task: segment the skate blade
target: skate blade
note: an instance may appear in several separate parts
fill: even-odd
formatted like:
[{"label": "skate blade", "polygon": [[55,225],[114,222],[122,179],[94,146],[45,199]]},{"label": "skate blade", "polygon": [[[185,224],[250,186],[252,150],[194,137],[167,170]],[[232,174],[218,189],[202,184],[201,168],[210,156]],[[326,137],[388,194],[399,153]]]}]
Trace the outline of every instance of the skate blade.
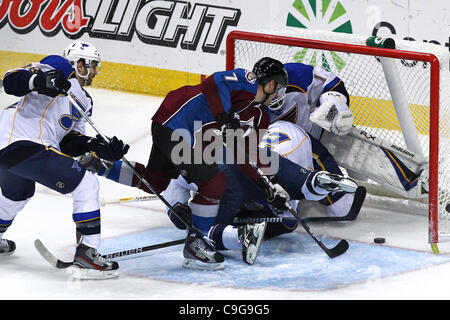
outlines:
[{"label": "skate blade", "polygon": [[205,263],[195,259],[189,259],[185,258],[183,262],[182,266],[189,269],[202,270],[219,270],[224,269],[224,264],[223,262],[219,263]]},{"label": "skate blade", "polygon": [[15,251],[11,251],[13,252],[0,253],[0,257],[4,256],[8,256],[13,254]]},{"label": "skate blade", "polygon": [[264,222],[259,224],[256,231],[260,234],[262,233],[262,236],[259,236],[258,239],[257,243],[254,245],[249,246],[247,249],[247,253],[245,258],[245,262],[251,265],[255,263],[257,257],[263,240],[265,231],[268,223]]},{"label": "skate blade", "polygon": [[358,185],[352,180],[346,178],[339,182],[340,188],[341,190],[346,192],[349,193],[355,193],[358,187]]},{"label": "skate blade", "polygon": [[343,178],[339,180],[325,176],[320,176],[318,175],[317,177],[319,185],[334,184],[338,185],[338,190],[334,190],[337,191],[342,191],[348,193],[355,193],[358,187],[357,183],[352,180],[348,178]]},{"label": "skate blade", "polygon": [[92,269],[81,268],[74,265],[71,269],[71,274],[72,278],[80,280],[101,280],[115,278],[119,276],[119,274],[118,270],[111,270],[103,271]]}]

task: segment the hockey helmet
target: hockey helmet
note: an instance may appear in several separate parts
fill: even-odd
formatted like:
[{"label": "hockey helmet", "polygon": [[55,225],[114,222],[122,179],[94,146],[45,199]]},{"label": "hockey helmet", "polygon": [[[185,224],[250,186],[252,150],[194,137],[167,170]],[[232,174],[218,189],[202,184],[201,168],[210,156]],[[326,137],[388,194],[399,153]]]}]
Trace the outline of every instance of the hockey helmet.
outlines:
[{"label": "hockey helmet", "polygon": [[272,110],[277,110],[281,108],[283,104],[286,97],[286,88],[288,81],[288,75],[286,70],[283,64],[279,61],[275,59],[268,57],[263,57],[255,63],[253,71],[259,84],[265,86],[270,80],[275,80],[276,84],[276,88],[277,96],[273,99],[268,107]]},{"label": "hockey helmet", "polygon": [[[101,67],[101,60],[99,52],[94,46],[84,41],[76,41],[72,43],[65,49],[64,48],[63,55],[71,64],[78,76],[84,79],[88,78],[90,71],[90,66],[93,61],[97,62],[97,67],[96,69],[97,73],[100,73]],[[81,75],[78,71],[76,66],[77,62],[82,59],[88,71],[86,75]]]}]

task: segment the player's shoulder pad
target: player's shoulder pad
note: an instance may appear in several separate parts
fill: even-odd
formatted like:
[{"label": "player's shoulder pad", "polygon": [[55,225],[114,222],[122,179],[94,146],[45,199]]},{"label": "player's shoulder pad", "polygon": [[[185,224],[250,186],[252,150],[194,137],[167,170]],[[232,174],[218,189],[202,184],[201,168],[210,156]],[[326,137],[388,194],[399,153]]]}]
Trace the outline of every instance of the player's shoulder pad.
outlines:
[{"label": "player's shoulder pad", "polygon": [[216,82],[221,83],[226,83],[226,87],[236,90],[241,90],[243,89],[252,92],[256,92],[257,87],[256,76],[250,71],[242,68],[232,69],[233,70],[222,71],[214,73],[214,78]]},{"label": "player's shoulder pad", "polygon": [[72,75],[73,71],[72,65],[63,57],[58,55],[49,55],[40,61],[41,64],[46,64],[50,66],[55,69],[59,70],[63,72],[67,79]]},{"label": "player's shoulder pad", "polygon": [[301,63],[286,63],[284,65],[286,70],[288,74],[288,85],[291,86],[301,88],[305,93],[313,80],[313,74],[314,66],[308,65]]}]

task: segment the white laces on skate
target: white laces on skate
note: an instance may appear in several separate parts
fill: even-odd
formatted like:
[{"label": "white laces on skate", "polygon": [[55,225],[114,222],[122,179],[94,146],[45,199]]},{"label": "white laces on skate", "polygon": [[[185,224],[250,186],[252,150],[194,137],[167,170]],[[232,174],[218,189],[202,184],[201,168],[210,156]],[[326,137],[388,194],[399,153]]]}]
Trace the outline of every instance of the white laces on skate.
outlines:
[{"label": "white laces on skate", "polygon": [[214,254],[214,251],[210,249],[210,248],[203,240],[199,238],[195,241],[197,242],[196,245],[199,251],[203,252],[204,253],[209,255]]},{"label": "white laces on skate", "polygon": [[103,263],[106,263],[107,264],[111,262],[104,257],[98,252],[95,250],[93,250],[93,256],[99,261]]}]

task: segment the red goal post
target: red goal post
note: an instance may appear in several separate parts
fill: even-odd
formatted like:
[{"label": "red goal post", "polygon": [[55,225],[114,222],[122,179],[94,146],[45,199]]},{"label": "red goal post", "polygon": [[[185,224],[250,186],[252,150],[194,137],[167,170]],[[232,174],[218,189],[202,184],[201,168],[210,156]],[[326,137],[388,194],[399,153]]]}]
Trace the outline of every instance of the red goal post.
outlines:
[{"label": "red goal post", "polygon": [[[447,187],[450,183],[448,179],[448,173],[439,170],[439,165],[443,166],[444,154],[450,151],[439,149],[442,144],[448,145],[448,139],[450,135],[448,128],[448,105],[445,105],[445,120],[440,119],[440,104],[450,102],[439,97],[443,93],[441,73],[448,71],[448,62],[446,53],[441,54],[441,49],[434,45],[418,44],[418,50],[415,50],[414,43],[401,40],[402,46],[408,49],[389,49],[369,46],[365,45],[365,37],[324,32],[310,32],[306,31],[279,33],[269,32],[253,32],[233,31],[228,34],[226,45],[226,70],[242,67],[251,70],[253,63],[263,56],[270,56],[284,62],[296,62],[320,61],[321,65],[327,66],[346,83],[347,88],[352,96],[352,85],[370,88],[362,88],[360,92],[378,91],[379,81],[375,80],[364,84],[364,70],[359,82],[351,82],[351,74],[346,79],[341,70],[348,68],[366,69],[366,75],[373,72],[366,65],[371,64],[375,65],[380,63],[377,57],[394,58],[407,67],[408,63],[415,66],[420,62],[424,64],[414,71],[417,75],[416,82],[426,82],[425,87],[416,90],[421,96],[415,101],[409,103],[410,109],[417,105],[426,106],[426,111],[417,116],[420,121],[427,117],[421,124],[416,126],[420,136],[426,135],[428,141],[423,141],[425,157],[429,159],[429,196],[428,201],[429,243],[434,244],[438,243],[440,231],[439,226],[440,217],[447,220],[445,208],[449,201]],[[367,105],[360,109],[374,108],[385,109],[377,104],[390,98],[369,97],[365,94],[362,99],[378,101],[372,105]],[[331,65],[339,60],[339,54],[343,54],[340,60],[345,60],[346,66],[333,69]],[[358,66],[349,66],[355,61],[352,56],[365,56],[371,59],[363,58],[365,62],[358,62]],[[371,127],[378,131],[396,131],[386,127],[390,124],[386,123],[380,128],[379,124]],[[371,110],[361,117],[370,118],[373,111]],[[309,51],[313,52],[309,60],[305,58]],[[397,134],[389,133],[395,140]],[[446,185],[438,189],[439,183]],[[410,87],[407,82],[403,87]],[[435,48],[439,54],[433,53]],[[408,70],[403,73],[413,73]],[[410,97],[408,91],[405,96]],[[443,168],[446,172],[450,168]],[[415,80],[406,80],[411,83]],[[326,63],[327,55],[330,57]],[[353,100],[356,101],[356,93]],[[286,55],[285,51],[291,52]],[[338,39],[333,41],[327,39]]]}]

